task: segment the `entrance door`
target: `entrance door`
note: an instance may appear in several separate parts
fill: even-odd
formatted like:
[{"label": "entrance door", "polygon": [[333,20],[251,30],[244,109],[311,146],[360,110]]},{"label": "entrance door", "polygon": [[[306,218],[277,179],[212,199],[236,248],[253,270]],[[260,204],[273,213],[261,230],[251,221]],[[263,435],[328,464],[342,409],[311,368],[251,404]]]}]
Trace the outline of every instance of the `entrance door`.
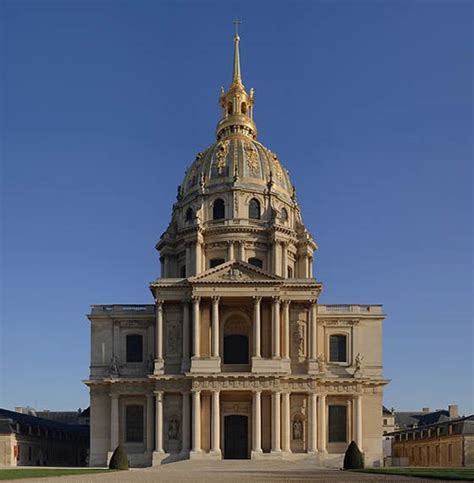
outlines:
[{"label": "entrance door", "polygon": [[224,459],[248,459],[248,420],[247,416],[237,415],[224,416]]}]

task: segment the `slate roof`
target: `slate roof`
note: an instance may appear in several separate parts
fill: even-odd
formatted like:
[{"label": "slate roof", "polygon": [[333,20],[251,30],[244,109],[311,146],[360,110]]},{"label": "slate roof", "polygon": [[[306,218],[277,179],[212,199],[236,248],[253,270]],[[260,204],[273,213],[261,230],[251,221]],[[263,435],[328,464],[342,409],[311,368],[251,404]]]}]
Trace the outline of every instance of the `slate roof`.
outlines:
[{"label": "slate roof", "polygon": [[0,433],[7,434],[14,432],[16,432],[16,424],[33,427],[66,432],[83,433],[89,433],[89,426],[85,425],[60,423],[56,421],[20,413],[1,408],[0,409]]},{"label": "slate roof", "polygon": [[383,407],[383,414],[386,415],[393,416],[392,410],[391,412],[388,408],[387,408],[384,406]]},{"label": "slate roof", "polygon": [[419,426],[424,426],[438,423],[449,420],[449,410],[439,410],[432,412],[395,412],[395,422],[401,430],[413,428]]},{"label": "slate roof", "polygon": [[[474,414],[469,416],[455,419],[443,418],[443,421],[425,425],[415,428],[408,428],[395,431],[388,434],[393,435],[414,432],[418,434],[423,430],[427,433],[426,429],[439,428],[439,436],[443,436],[451,434],[474,435]],[[450,425],[452,429],[452,433],[448,429]],[[442,412],[440,411],[436,411],[435,413]]]}]

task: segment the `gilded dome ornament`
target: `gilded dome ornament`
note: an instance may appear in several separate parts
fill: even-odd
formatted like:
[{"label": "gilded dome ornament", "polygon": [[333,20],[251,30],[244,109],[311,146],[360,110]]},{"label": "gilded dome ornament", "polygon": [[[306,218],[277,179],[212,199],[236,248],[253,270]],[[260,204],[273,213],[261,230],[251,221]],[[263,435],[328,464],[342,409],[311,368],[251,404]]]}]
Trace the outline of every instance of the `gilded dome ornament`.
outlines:
[{"label": "gilded dome ornament", "polygon": [[221,141],[218,145],[217,150],[215,157],[215,166],[219,174],[222,174],[225,168],[226,164],[226,159],[229,149],[230,140],[225,140]]},{"label": "gilded dome ornament", "polygon": [[244,148],[247,160],[247,165],[249,169],[253,174],[257,172],[258,168],[258,154],[256,149],[253,145],[253,144],[246,142],[244,146]]}]

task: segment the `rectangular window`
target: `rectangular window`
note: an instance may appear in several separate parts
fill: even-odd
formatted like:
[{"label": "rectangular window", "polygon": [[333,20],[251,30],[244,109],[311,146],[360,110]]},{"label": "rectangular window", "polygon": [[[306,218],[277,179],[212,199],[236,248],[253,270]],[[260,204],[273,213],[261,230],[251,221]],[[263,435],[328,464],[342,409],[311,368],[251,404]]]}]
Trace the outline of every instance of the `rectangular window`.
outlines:
[{"label": "rectangular window", "polygon": [[383,419],[383,425],[387,426],[386,425],[388,424],[387,419]]},{"label": "rectangular window", "polygon": [[143,362],[143,336],[136,334],[130,334],[132,335],[127,335],[126,340],[126,362]]},{"label": "rectangular window", "polygon": [[126,442],[138,442],[142,443],[144,439],[144,407],[141,405],[127,405],[126,408]]},{"label": "rectangular window", "polygon": [[347,407],[344,405],[329,405],[329,442],[339,443],[340,442],[347,442]]},{"label": "rectangular window", "polygon": [[346,351],[347,343],[347,337],[344,335],[330,335],[330,362],[347,362],[347,349]]}]

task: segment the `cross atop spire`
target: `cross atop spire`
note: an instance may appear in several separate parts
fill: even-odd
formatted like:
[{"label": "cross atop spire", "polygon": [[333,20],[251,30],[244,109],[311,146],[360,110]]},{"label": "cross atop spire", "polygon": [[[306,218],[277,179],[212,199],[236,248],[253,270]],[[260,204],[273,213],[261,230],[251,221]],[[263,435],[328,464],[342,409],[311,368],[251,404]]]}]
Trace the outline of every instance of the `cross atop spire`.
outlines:
[{"label": "cross atop spire", "polygon": [[239,26],[242,22],[238,19],[234,19],[236,20],[233,20],[233,22],[235,26],[235,36],[238,37],[239,37],[239,31],[238,33]]},{"label": "cross atop spire", "polygon": [[232,83],[241,83],[240,55],[239,48],[239,44],[240,38],[238,34],[239,25],[242,23],[237,19],[232,22],[235,24],[234,51],[234,59],[233,74]]}]

